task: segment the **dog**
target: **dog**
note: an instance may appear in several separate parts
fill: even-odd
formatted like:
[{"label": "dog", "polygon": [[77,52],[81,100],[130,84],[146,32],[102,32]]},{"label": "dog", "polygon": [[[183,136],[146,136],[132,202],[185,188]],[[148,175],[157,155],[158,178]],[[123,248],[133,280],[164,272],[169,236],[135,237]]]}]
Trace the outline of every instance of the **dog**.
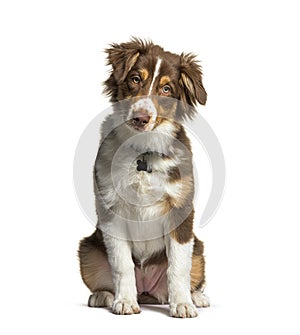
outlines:
[{"label": "dog", "polygon": [[185,118],[193,118],[196,112],[196,104],[206,104],[207,95],[202,82],[202,70],[194,54],[174,54],[151,42],[134,38],[126,43],[112,44],[106,49],[108,64],[112,69],[108,79],[104,83],[104,91],[110,98],[114,110],[102,124],[101,139],[94,167],[94,185],[96,209],[98,220],[96,231],[92,235],[81,240],[78,252],[82,279],[91,292],[88,303],[90,307],[110,307],[115,314],[135,314],[141,312],[139,303],[160,304],[169,303],[171,317],[189,318],[198,316],[197,307],[209,307],[209,298],[203,293],[205,285],[205,264],[203,243],[193,233],[194,211],[193,207],[194,185],[191,145],[182,123]]}]

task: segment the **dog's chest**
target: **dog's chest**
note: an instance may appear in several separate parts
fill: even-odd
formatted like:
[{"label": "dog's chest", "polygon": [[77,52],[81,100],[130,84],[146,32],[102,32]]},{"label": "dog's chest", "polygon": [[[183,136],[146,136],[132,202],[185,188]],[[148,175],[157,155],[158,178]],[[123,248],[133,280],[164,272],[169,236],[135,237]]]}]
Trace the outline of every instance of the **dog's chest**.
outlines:
[{"label": "dog's chest", "polygon": [[147,198],[153,198],[159,199],[158,196],[163,196],[166,192],[168,180],[168,166],[166,163],[166,159],[157,153],[146,153],[141,155],[134,159],[130,167],[129,178],[129,183],[134,191],[135,191],[141,200],[146,197]]},{"label": "dog's chest", "polygon": [[132,244],[132,253],[135,259],[139,261],[140,265],[143,266],[143,263],[157,253],[165,248],[165,244],[164,239],[165,238],[162,237],[158,238],[146,241],[133,241]]}]

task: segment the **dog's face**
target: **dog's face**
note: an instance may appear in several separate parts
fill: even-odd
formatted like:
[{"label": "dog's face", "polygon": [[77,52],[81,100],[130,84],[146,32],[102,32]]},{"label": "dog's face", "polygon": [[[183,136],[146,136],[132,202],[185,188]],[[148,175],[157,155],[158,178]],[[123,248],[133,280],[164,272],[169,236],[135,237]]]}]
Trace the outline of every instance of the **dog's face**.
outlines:
[{"label": "dog's face", "polygon": [[[129,101],[128,112],[126,123],[135,131],[151,131],[158,127],[162,124],[171,120],[179,121],[187,117],[192,117],[195,112],[194,106],[198,103],[205,105],[207,95],[202,84],[202,75],[200,66],[195,60],[195,56],[191,54],[186,54],[177,55],[169,52],[165,52],[160,46],[155,45],[151,42],[144,42],[138,39],[134,39],[128,43],[118,44],[112,44],[110,48],[106,50],[108,54],[108,62],[112,67],[112,73],[105,83],[105,91],[111,98],[111,102],[117,102],[125,100]],[[181,108],[178,108],[178,101],[182,101]]]}]

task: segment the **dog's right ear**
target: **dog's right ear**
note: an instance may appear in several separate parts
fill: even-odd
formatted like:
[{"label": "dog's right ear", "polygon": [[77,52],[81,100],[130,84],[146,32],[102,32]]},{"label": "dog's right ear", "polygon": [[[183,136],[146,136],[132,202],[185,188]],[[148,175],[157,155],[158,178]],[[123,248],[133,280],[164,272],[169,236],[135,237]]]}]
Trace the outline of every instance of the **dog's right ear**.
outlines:
[{"label": "dog's right ear", "polygon": [[126,79],[129,72],[135,64],[140,54],[139,49],[140,45],[134,41],[128,43],[116,44],[111,44],[111,47],[105,50],[108,54],[107,58],[108,62],[108,65],[111,65],[113,70],[112,73],[117,84],[119,84]]}]

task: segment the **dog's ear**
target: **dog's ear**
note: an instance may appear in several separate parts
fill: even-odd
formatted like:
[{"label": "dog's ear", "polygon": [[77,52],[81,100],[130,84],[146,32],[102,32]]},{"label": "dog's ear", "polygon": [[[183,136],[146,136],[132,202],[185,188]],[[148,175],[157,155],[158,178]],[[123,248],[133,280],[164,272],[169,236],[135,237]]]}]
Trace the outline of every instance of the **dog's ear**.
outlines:
[{"label": "dog's ear", "polygon": [[151,41],[144,41],[140,39],[136,38],[132,38],[130,42],[119,44],[112,43],[109,48],[105,50],[107,54],[107,64],[112,66],[112,70],[110,75],[108,79],[104,82],[104,93],[110,96],[112,102],[118,101],[119,85],[123,83],[127,76],[129,72],[136,63],[140,55],[146,53],[152,48],[153,44]]},{"label": "dog's ear", "polygon": [[119,84],[126,79],[129,72],[135,64],[140,54],[141,49],[142,45],[142,40],[134,39],[127,43],[118,44],[112,43],[111,47],[105,50],[107,52],[108,56],[107,55],[108,65],[112,65],[112,73],[117,84]]},{"label": "dog's ear", "polygon": [[180,76],[179,83],[182,89],[180,94],[180,98],[183,102],[188,104],[193,107],[199,102],[200,104],[205,105],[207,98],[207,94],[203,86],[202,81],[202,72],[199,63],[195,60],[196,56],[192,54],[181,54],[180,59]]}]

